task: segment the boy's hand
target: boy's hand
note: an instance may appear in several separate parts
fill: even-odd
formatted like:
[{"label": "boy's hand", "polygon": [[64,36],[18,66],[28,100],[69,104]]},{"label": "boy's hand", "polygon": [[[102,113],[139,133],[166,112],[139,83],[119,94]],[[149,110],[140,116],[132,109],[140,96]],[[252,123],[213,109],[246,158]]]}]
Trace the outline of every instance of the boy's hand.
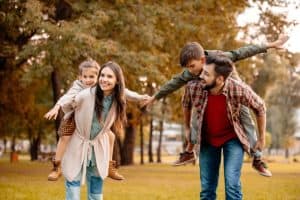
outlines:
[{"label": "boy's hand", "polygon": [[267,43],[267,48],[272,48],[281,49],[285,48],[283,46],[287,41],[289,38],[289,36],[284,34],[280,34],[277,40],[273,42]]},{"label": "boy's hand", "polygon": [[144,107],[145,105],[143,104],[146,104],[151,97],[149,95],[145,94],[146,95],[142,95],[142,98],[139,102],[140,107]]},{"label": "boy's hand", "polygon": [[147,106],[147,107],[151,105],[155,102],[155,98],[156,97],[152,96],[150,97],[142,102],[141,102],[140,106],[143,107]]},{"label": "boy's hand", "polygon": [[59,112],[60,107],[59,105],[55,105],[52,109],[45,114],[44,117],[45,118],[49,120],[54,119],[56,119]]}]

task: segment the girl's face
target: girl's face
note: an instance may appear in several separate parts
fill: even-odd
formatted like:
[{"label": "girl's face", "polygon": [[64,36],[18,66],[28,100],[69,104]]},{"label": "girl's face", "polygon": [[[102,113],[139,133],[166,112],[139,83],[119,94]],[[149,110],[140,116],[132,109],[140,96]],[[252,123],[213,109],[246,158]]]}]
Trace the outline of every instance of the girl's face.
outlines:
[{"label": "girl's face", "polygon": [[99,80],[99,85],[103,92],[105,96],[110,95],[113,91],[117,83],[117,79],[115,74],[114,73],[109,67],[104,67],[100,73]]},{"label": "girl's face", "polygon": [[98,70],[93,68],[85,68],[83,69],[82,70],[80,77],[79,75],[79,80],[81,80],[81,81],[85,87],[90,87],[97,83]]}]

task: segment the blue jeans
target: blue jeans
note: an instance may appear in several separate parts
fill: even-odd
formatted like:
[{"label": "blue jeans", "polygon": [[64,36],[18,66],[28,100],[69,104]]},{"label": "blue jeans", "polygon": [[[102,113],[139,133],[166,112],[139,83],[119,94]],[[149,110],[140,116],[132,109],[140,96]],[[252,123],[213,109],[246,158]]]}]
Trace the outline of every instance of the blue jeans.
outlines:
[{"label": "blue jeans", "polygon": [[[87,166],[86,176],[87,190],[88,200],[102,200],[103,197],[102,192],[103,185],[103,181],[99,175],[98,174],[97,169],[94,165],[94,167],[89,166],[88,168]],[[80,200],[80,185],[81,173],[79,173],[79,174],[75,179],[74,181],[70,182],[71,181],[66,181],[66,200]]]},{"label": "blue jeans", "polygon": [[214,147],[208,144],[203,144],[201,145],[199,161],[201,186],[200,200],[212,200],[216,199],[216,190],[218,183],[219,173],[219,169],[221,161],[221,154],[223,149],[224,165],[225,186],[226,200],[237,200],[242,199],[241,185],[240,178],[244,152],[241,144],[238,139],[232,139],[220,147]]}]

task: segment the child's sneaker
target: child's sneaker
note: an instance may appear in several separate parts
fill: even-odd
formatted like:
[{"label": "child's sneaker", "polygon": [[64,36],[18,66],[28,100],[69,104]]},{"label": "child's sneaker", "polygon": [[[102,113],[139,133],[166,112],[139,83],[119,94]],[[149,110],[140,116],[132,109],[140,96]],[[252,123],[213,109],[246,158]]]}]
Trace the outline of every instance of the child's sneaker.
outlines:
[{"label": "child's sneaker", "polygon": [[195,162],[195,157],[193,152],[189,152],[185,151],[186,152],[180,153],[179,159],[172,164],[173,166],[177,166],[184,165],[190,163]]},{"label": "child's sneaker", "polygon": [[259,174],[263,176],[270,177],[272,176],[272,173],[266,168],[268,168],[265,162],[264,162],[260,159],[253,159],[252,167],[256,170],[257,170]]},{"label": "child's sneaker", "polygon": [[62,174],[61,168],[61,164],[60,161],[56,161],[54,160],[52,161],[53,165],[53,168],[51,172],[48,176],[48,181],[57,181]]}]

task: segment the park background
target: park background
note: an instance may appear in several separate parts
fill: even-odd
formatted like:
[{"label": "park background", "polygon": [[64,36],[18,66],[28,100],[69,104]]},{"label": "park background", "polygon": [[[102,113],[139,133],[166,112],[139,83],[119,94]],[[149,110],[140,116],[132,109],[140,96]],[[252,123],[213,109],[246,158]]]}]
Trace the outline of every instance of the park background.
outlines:
[{"label": "park background", "polygon": [[[154,94],[163,83],[182,70],[179,64],[179,52],[186,42],[197,41],[206,49],[232,50],[251,43],[262,43],[275,40],[280,33],[289,33],[292,38],[287,45],[287,50],[270,50],[266,53],[238,62],[236,66],[242,78],[246,82],[267,102],[267,146],[264,152],[266,160],[273,173],[273,178],[260,177],[251,167],[250,159],[246,156],[242,174],[244,199],[288,199],[294,200],[300,199],[300,113],[299,109],[300,97],[300,51],[299,32],[295,33],[299,28],[300,17],[299,2],[290,0],[252,0],[247,1],[229,0],[172,0],[153,1],[141,0],[0,0],[0,149],[0,199],[10,200],[15,199],[64,199],[64,182],[63,178],[56,182],[47,182],[47,176],[51,168],[50,158],[54,151],[58,137],[55,131],[59,125],[59,119],[54,122],[44,120],[43,116],[67,90],[76,78],[78,64],[90,56],[101,64],[110,60],[120,63],[125,75],[127,88],[141,93]],[[128,122],[123,136],[116,141],[115,157],[120,165],[119,171],[127,178],[122,183],[109,180],[105,181],[104,192],[105,199],[122,199],[126,200],[145,199],[199,199],[199,169],[197,164],[175,168],[169,165],[183,148],[182,114],[181,109],[182,89],[157,102],[150,111],[146,112],[134,104],[128,103]],[[224,182],[221,175],[218,191],[218,199],[224,199]]]}]

